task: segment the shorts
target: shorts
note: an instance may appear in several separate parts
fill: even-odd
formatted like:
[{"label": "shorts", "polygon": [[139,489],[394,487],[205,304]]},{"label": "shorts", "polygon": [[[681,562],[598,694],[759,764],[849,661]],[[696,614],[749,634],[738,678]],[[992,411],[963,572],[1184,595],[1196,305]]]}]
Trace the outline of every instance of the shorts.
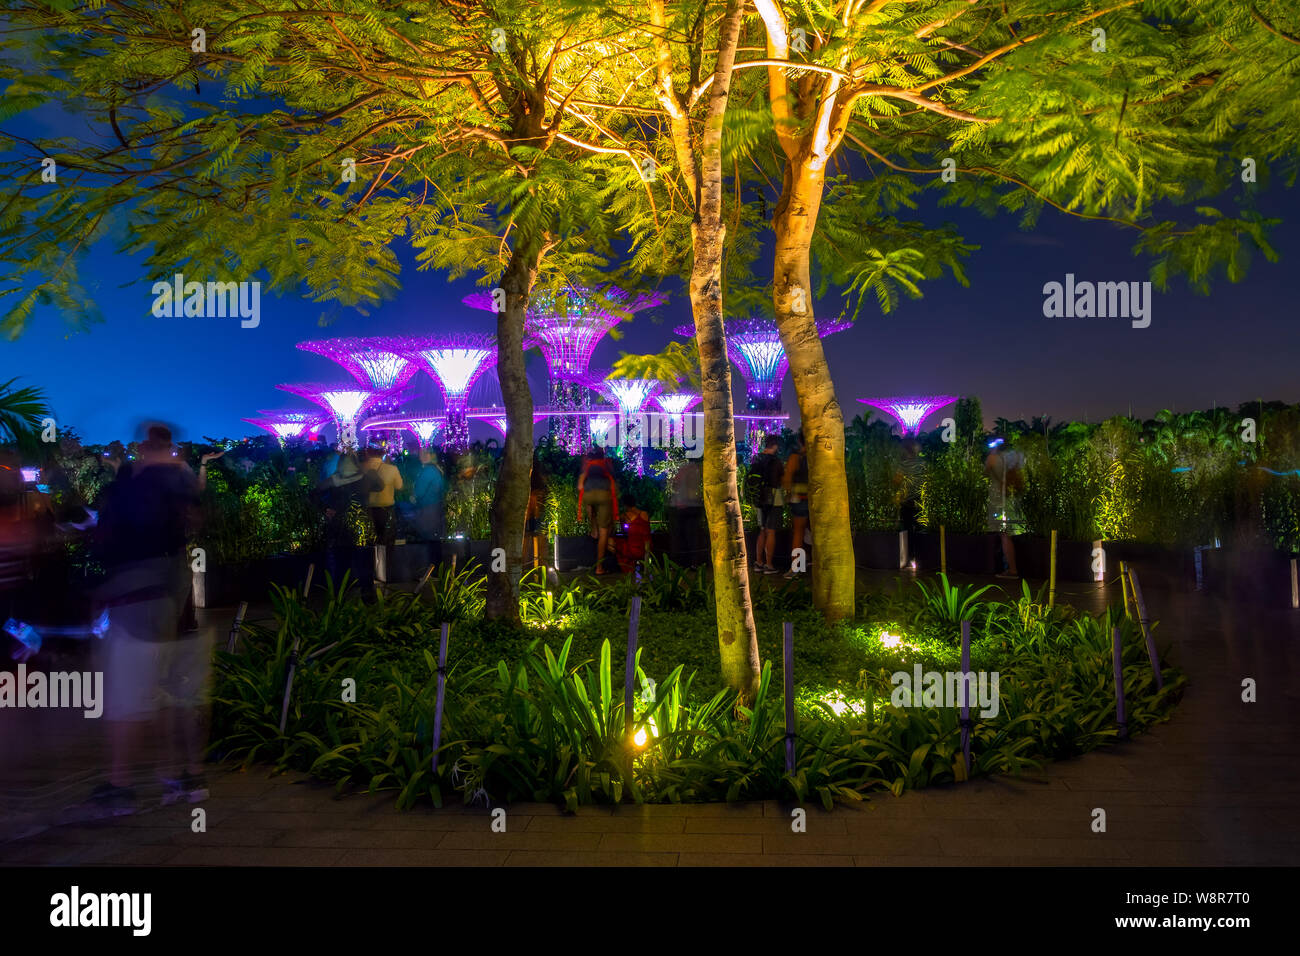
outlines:
[{"label": "shorts", "polygon": [[597,489],[595,490],[585,490],[583,496],[584,506],[589,523],[593,530],[610,529],[613,522],[612,495],[609,489]]},{"label": "shorts", "polygon": [[805,518],[809,517],[809,507],[806,499],[798,502],[792,502],[789,506],[790,514],[792,518]]},{"label": "shorts", "polygon": [[782,510],[779,506],[769,504],[759,506],[758,510],[761,530],[780,530],[783,526],[783,517]]}]

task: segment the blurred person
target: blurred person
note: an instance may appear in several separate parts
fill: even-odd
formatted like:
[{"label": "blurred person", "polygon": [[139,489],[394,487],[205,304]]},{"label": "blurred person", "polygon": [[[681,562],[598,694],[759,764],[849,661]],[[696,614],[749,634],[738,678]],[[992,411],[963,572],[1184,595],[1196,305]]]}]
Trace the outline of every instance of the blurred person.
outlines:
[{"label": "blurred person", "polygon": [[784,576],[791,580],[797,573],[793,568],[795,550],[805,547],[805,535],[809,522],[809,506],[808,502],[809,480],[805,438],[801,428],[796,439],[796,447],[787,460],[783,474],[782,485],[792,522],[791,548],[792,552],[792,567]]},{"label": "blurred person", "polygon": [[605,574],[605,562],[609,552],[611,531],[618,519],[617,489],[613,471],[600,446],[594,446],[584,462],[577,481],[578,503],[578,521],[587,520],[590,527],[590,535],[596,539],[596,575]]},{"label": "blurred person", "polygon": [[403,480],[397,467],[384,460],[382,448],[372,447],[366,449],[362,465],[363,479],[363,488],[367,495],[366,503],[375,529],[376,543],[391,546],[396,538],[395,510],[396,492],[403,490]]},{"label": "blurred person", "polygon": [[547,492],[547,479],[543,466],[535,450],[530,471],[530,489],[525,518],[525,551],[530,557],[526,567],[535,567],[544,565],[544,557],[546,550],[546,537],[541,525],[542,506]]},{"label": "blurred person", "polygon": [[198,479],[189,467],[177,467],[169,429],[153,425],[134,462],[122,468],[108,490],[98,528],[98,545],[108,575],[98,594],[111,622],[106,637],[105,718],[109,721],[112,753],[109,779],[92,793],[91,805],[114,815],[134,812],[139,806],[129,769],[137,761],[148,732],[160,732],[168,750],[163,780],[164,803],[206,799],[202,735],[212,648],[199,636],[177,636],[177,622],[190,577],[185,544],[198,511]]},{"label": "blurred person", "polygon": [[998,572],[997,577],[1013,579],[1019,578],[1013,540],[1010,533],[1013,521],[1012,510],[1016,502],[1015,495],[1023,486],[1023,455],[1009,446],[1001,439],[995,439],[985,462],[985,474],[989,477],[988,520],[988,532],[997,534],[1006,568]]},{"label": "blurred person", "polygon": [[652,552],[652,533],[649,513],[638,507],[634,500],[626,499],[623,514],[626,535],[615,539],[616,555],[620,570],[625,573],[633,571],[639,562]]},{"label": "blurred person", "polygon": [[410,499],[416,508],[415,525],[423,540],[437,540],[445,534],[445,502],[447,485],[444,473],[437,460],[435,452],[429,448],[421,448],[420,453],[421,466],[416,478]]},{"label": "blurred person", "polygon": [[759,529],[757,537],[754,570],[767,574],[778,573],[774,563],[777,532],[781,529],[783,521],[782,507],[784,503],[783,476],[784,469],[779,454],[779,441],[777,436],[769,434],[765,439],[763,451],[755,458],[752,467],[759,480]]},{"label": "blurred person", "polygon": [[702,561],[707,550],[704,543],[705,538],[702,467],[698,458],[687,458],[671,479],[669,486],[668,516],[671,553],[684,564],[695,565]]},{"label": "blurred person", "polygon": [[347,523],[353,504],[362,502],[360,481],[364,477],[355,453],[348,451],[340,455],[332,473],[321,480],[317,490],[323,499],[325,523],[326,571],[337,585],[340,578],[338,564],[339,550],[347,545],[357,543],[351,537],[351,531]]}]

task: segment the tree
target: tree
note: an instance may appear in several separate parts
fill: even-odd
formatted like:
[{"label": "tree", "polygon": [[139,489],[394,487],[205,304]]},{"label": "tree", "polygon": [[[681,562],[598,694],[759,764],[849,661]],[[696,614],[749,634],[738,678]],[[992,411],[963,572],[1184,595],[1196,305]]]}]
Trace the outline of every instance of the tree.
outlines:
[{"label": "tree", "polygon": [[[1019,213],[1030,226],[1044,207],[1128,227],[1153,259],[1152,278],[1161,287],[1179,270],[1199,289],[1222,266],[1233,281],[1241,277],[1252,247],[1273,258],[1263,234],[1268,222],[1248,208],[1237,218],[1200,206],[1189,224],[1162,218],[1170,204],[1192,202],[1236,186],[1237,176],[1269,163],[1295,177],[1293,101],[1297,83],[1295,9],[1286,3],[1242,4],[1220,0],[1191,6],[1162,0],[1122,0],[1096,7],[1065,0],[1010,0],[986,3],[825,0],[811,4],[755,0],[766,34],[766,58],[740,64],[766,68],[767,96],[781,168],[781,193],[771,219],[776,241],[772,295],[797,394],[809,450],[811,519],[818,543],[813,560],[815,601],[832,618],[851,613],[853,572],[845,509],[843,418],[827,371],[812,311],[812,259],[822,266],[821,291],[834,281],[858,300],[872,292],[887,313],[901,290],[919,297],[918,281],[950,271],[961,281],[960,259],[973,250],[949,229],[936,230],[894,218],[925,185],[945,191],[944,201]],[[832,160],[843,145],[892,171],[862,179],[832,175]]]},{"label": "tree", "polygon": [[21,451],[30,452],[38,448],[42,420],[50,415],[43,391],[31,386],[14,388],[15,378],[0,384],[0,444],[13,444]]}]

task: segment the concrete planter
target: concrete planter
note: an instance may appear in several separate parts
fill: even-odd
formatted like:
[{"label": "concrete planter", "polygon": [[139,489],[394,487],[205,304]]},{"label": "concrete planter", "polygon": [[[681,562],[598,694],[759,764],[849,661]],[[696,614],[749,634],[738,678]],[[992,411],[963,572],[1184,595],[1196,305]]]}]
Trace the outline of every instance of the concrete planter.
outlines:
[{"label": "concrete planter", "polygon": [[1206,549],[1201,552],[1203,581],[1207,591],[1237,603],[1246,603],[1274,607],[1292,607],[1295,596],[1293,592],[1292,563],[1294,556],[1271,549],[1232,548],[1228,549]]},{"label": "concrete planter", "polygon": [[[1092,569],[1094,543],[1057,538],[1057,580],[1082,583],[1095,581]],[[1047,581],[1050,576],[1050,538],[1024,534],[1013,536],[1017,568],[1022,577]]]},{"label": "concrete planter", "polygon": [[906,565],[910,558],[909,545],[907,532],[891,531],[862,532],[853,536],[855,562],[858,567],[875,569],[896,570]]},{"label": "concrete planter", "polygon": [[1102,545],[1104,551],[1105,571],[1108,580],[1118,574],[1120,561],[1128,563],[1136,570],[1140,586],[1144,591],[1153,588],[1185,592],[1196,590],[1196,560],[1195,549],[1190,547],[1173,547],[1129,541],[1105,541]]},{"label": "concrete planter", "polygon": [[[995,535],[991,533],[973,535],[947,533],[946,538],[947,570],[971,574],[990,575],[1002,570],[998,564],[998,543]],[[940,570],[940,533],[921,532],[908,535],[912,559],[916,560],[919,571],[936,572]]]}]

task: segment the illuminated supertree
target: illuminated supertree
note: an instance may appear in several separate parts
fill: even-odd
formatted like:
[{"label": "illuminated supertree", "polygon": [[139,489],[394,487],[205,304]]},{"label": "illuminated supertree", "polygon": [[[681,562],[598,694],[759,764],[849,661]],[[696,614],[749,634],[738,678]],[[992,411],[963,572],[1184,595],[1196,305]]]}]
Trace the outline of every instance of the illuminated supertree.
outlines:
[{"label": "illuminated supertree", "polygon": [[421,449],[430,447],[443,430],[446,423],[446,417],[434,412],[420,412],[416,411],[395,415],[377,416],[367,420],[361,427],[366,431],[377,431],[406,429],[414,434],[417,444]]},{"label": "illuminated supertree", "polygon": [[443,395],[447,422],[442,446],[453,453],[462,452],[468,447],[468,421],[466,416],[470,389],[482,374],[496,364],[497,354],[494,335],[486,333],[463,333],[407,340],[405,355],[418,360],[439,385]]},{"label": "illuminated supertree", "polygon": [[676,391],[657,395],[653,400],[667,418],[669,426],[668,432],[670,436],[676,436],[678,443],[683,444],[684,424],[684,419],[687,412],[703,399],[700,394],[688,391]]},{"label": "illuminated supertree", "polygon": [[[753,413],[747,437],[751,450],[761,450],[762,433],[776,427],[782,416],[775,414],[769,418],[761,417],[764,412],[781,413],[782,407],[781,396],[785,377],[788,371],[788,359],[775,321],[763,318],[725,320],[724,331],[729,359],[737,366],[746,385],[746,411]],[[851,323],[836,319],[821,319],[816,322],[818,334],[821,338],[850,327]],[[680,335],[693,338],[696,329],[688,323],[673,330]]]},{"label": "illuminated supertree", "polygon": [[662,389],[663,383],[656,379],[634,378],[605,378],[610,370],[588,373],[584,380],[587,387],[599,392],[617,405],[619,422],[618,440],[623,459],[634,465],[638,475],[644,474],[644,459],[643,448],[646,437],[642,432],[643,418],[641,413],[647,401]]},{"label": "illuminated supertree", "polygon": [[[550,385],[550,404],[559,414],[551,416],[551,432],[561,446],[572,453],[579,453],[588,446],[588,417],[579,413],[590,409],[587,389],[583,387],[593,352],[599,342],[618,322],[636,312],[661,304],[665,297],[656,292],[634,295],[611,285],[599,289],[577,287],[563,294],[537,293],[531,297],[525,320],[525,332],[529,339],[528,347],[537,346],[546,358]],[[466,297],[463,301],[469,306],[495,312],[496,306],[490,292],[479,292]]]},{"label": "illuminated supertree", "polygon": [[283,384],[276,387],[309,400],[330,412],[338,430],[339,448],[351,449],[357,445],[356,427],[361,415],[375,398],[374,392],[356,387],[349,383],[334,383],[328,384],[309,383],[305,384]]},{"label": "illuminated supertree", "polygon": [[282,445],[288,440],[303,438],[313,439],[320,428],[330,421],[330,415],[320,411],[302,410],[259,410],[259,417],[241,419],[264,429],[277,437]]},{"label": "illuminated supertree", "polygon": [[[468,413],[469,418],[480,420],[490,424],[504,436],[508,433],[508,419],[504,411],[491,410],[475,410]],[[535,411],[533,418],[534,427],[549,417],[548,413]]]},{"label": "illuminated supertree", "polygon": [[925,418],[938,409],[958,400],[958,396],[910,396],[906,397],[874,398],[863,398],[857,400],[886,412],[899,422],[903,436],[917,435]]},{"label": "illuminated supertree", "polygon": [[407,337],[346,337],[300,342],[296,347],[322,356],[336,362],[357,380],[359,384],[376,393],[367,410],[373,414],[396,413],[401,406],[403,389],[419,369],[419,365],[402,351],[412,340]]}]

